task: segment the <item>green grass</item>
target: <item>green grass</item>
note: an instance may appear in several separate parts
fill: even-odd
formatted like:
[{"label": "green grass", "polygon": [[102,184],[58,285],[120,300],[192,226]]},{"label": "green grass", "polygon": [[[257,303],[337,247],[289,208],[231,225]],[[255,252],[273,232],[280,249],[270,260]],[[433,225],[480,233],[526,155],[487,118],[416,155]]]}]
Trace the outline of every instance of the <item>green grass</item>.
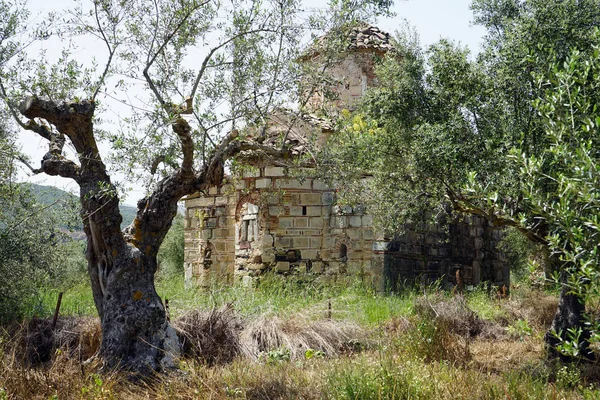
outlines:
[{"label": "green grass", "polygon": [[[57,392],[60,398],[196,398],[233,399],[247,398],[362,399],[587,399],[600,398],[597,381],[574,367],[561,368],[545,362],[541,350],[542,336],[528,334],[532,321],[516,319],[512,327],[523,335],[518,339],[508,337],[502,340],[458,337],[446,325],[430,315],[420,314],[414,303],[422,294],[422,289],[406,289],[397,294],[377,293],[355,278],[339,278],[334,282],[328,282],[323,277],[265,274],[255,287],[214,283],[209,289],[186,288],[181,276],[158,275],[156,286],[158,294],[169,301],[173,319],[192,309],[206,310],[232,303],[237,313],[249,321],[254,317],[267,313],[280,319],[293,321],[298,314],[313,320],[333,319],[342,322],[356,323],[372,333],[373,344],[362,348],[361,352],[333,357],[294,358],[280,357],[273,363],[268,356],[255,361],[241,358],[230,364],[209,367],[194,359],[181,360],[182,375],[169,375],[162,384],[140,387],[121,382],[119,376],[103,375],[100,380],[93,370],[83,372],[77,360],[62,360],[40,370],[42,374],[29,374],[28,369],[18,369],[0,350],[0,389],[12,394],[21,393],[24,399],[33,392],[41,398],[50,398]],[[526,287],[514,292],[509,303],[479,289],[465,294],[467,306],[488,323],[511,320],[510,309],[523,300],[538,299]],[[96,315],[89,284],[85,281],[65,290],[60,315]],[[35,316],[51,316],[55,308],[58,290],[46,290],[40,296]],[[428,288],[436,293],[430,300],[452,301],[453,295]]]}]

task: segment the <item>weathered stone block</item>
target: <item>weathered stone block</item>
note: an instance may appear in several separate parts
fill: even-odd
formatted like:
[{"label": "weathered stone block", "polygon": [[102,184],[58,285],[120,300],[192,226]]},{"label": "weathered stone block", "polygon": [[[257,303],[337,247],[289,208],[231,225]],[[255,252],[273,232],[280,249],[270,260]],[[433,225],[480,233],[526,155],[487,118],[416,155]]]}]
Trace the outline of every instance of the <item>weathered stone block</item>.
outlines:
[{"label": "weathered stone block", "polygon": [[331,188],[326,185],[326,183],[320,180],[314,180],[312,184],[312,186],[313,190],[317,190],[322,191],[327,190],[331,190]]},{"label": "weathered stone block", "polygon": [[294,238],[293,239],[293,247],[296,248],[301,249],[308,248],[309,246],[309,238],[305,237],[296,237]]},{"label": "weathered stone block", "polygon": [[297,179],[289,179],[283,178],[277,180],[275,186],[282,189],[302,189],[307,190],[311,189],[311,183],[308,179],[301,182]]},{"label": "weathered stone block", "polygon": [[229,238],[233,239],[234,237],[234,229],[230,228],[220,228],[218,229],[214,229],[213,232],[214,236],[218,238]]},{"label": "weathered stone block", "polygon": [[260,178],[262,179],[257,179],[255,182],[255,188],[260,189],[262,189],[267,188],[271,186],[271,179],[269,178]]},{"label": "weathered stone block", "polygon": [[350,228],[346,230],[346,234],[347,234],[349,238],[355,241],[359,241],[357,240],[360,239],[360,229],[356,228]]},{"label": "weathered stone block", "polygon": [[306,211],[306,214],[304,215],[311,216],[320,216],[322,215],[321,212],[322,207],[320,206],[304,206]]},{"label": "weathered stone block", "polygon": [[294,227],[299,228],[304,228],[308,227],[308,218],[306,217],[298,217],[294,218]]},{"label": "weathered stone block", "polygon": [[218,196],[220,197],[215,197],[214,202],[215,205],[220,206],[225,206],[227,205],[229,201],[229,197],[225,196]]},{"label": "weathered stone block", "polygon": [[322,200],[322,196],[321,194],[309,193],[303,193],[301,194],[300,195],[300,204],[303,205],[321,205]]},{"label": "weathered stone block", "polygon": [[276,177],[283,176],[285,173],[284,168],[282,167],[267,166],[264,170],[264,176],[269,177]]},{"label": "weathered stone block", "polygon": [[474,241],[474,248],[477,250],[479,250],[483,248],[484,246],[484,242],[483,238],[479,237],[476,237]]},{"label": "weathered stone block", "polygon": [[275,255],[273,254],[267,254],[263,253],[262,255],[262,259],[263,263],[269,264],[274,262],[275,260]]},{"label": "weathered stone block", "polygon": [[301,206],[290,206],[289,209],[289,215],[292,216],[300,216],[304,215],[303,212],[303,207]]},{"label": "weathered stone block", "polygon": [[313,217],[309,219],[309,226],[312,228],[323,228],[324,224],[324,219],[321,217]]},{"label": "weathered stone block", "polygon": [[322,238],[320,237],[309,237],[310,247],[314,249],[318,249],[321,248],[322,240]]},{"label": "weathered stone block", "polygon": [[345,216],[341,216],[337,215],[339,216],[331,216],[330,219],[330,226],[333,228],[343,229],[348,227],[348,218]]},{"label": "weathered stone block", "polygon": [[276,237],[274,244],[276,248],[290,248],[291,246],[291,238],[285,237]]},{"label": "weathered stone block", "polygon": [[212,239],[213,235],[213,230],[211,229],[205,229],[203,230],[202,231],[201,238],[204,240],[208,240]]},{"label": "weathered stone block", "polygon": [[268,212],[270,216],[279,216],[284,214],[284,209],[282,206],[276,205],[270,205],[272,206],[268,206]]},{"label": "weathered stone block", "polygon": [[301,255],[302,259],[307,260],[313,260],[317,258],[318,252],[319,251],[310,249],[308,250],[303,250],[301,251]]},{"label": "weathered stone block", "polygon": [[272,235],[268,234],[265,233],[262,237],[261,245],[262,249],[264,249],[272,247],[274,242],[274,239]]},{"label": "weathered stone block", "polygon": [[293,223],[294,219],[290,217],[280,217],[279,220],[279,228],[286,229],[284,228],[289,228],[293,227]]},{"label": "weathered stone block", "polygon": [[358,216],[351,216],[349,219],[349,225],[352,227],[360,227],[362,224],[362,217]]},{"label": "weathered stone block", "polygon": [[321,204],[325,205],[329,205],[333,204],[334,200],[334,193],[332,192],[325,192],[321,194]]},{"label": "weathered stone block", "polygon": [[214,215],[217,216],[224,216],[227,214],[226,210],[227,212],[226,206],[220,206],[214,208]]},{"label": "weathered stone block", "polygon": [[290,264],[289,262],[285,262],[281,261],[276,263],[276,270],[279,272],[285,272],[290,270]]},{"label": "weathered stone block", "polygon": [[246,268],[250,270],[254,270],[257,271],[266,269],[266,266],[262,263],[248,263],[247,265],[246,263]]},{"label": "weathered stone block", "polygon": [[198,198],[187,200],[185,201],[185,205],[187,209],[198,207],[206,207],[210,206],[214,204],[214,197],[198,197]]}]

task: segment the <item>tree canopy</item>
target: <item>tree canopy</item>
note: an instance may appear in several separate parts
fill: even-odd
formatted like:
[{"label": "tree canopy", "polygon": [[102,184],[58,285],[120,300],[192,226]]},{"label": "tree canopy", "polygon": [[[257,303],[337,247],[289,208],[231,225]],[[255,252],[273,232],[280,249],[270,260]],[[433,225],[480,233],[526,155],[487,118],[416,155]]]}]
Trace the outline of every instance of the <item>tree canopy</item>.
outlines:
[{"label": "tree canopy", "polygon": [[[582,333],[585,295],[598,283],[598,176],[599,152],[597,64],[600,17],[599,1],[475,0],[472,6],[476,22],[487,27],[486,45],[474,60],[466,50],[444,39],[424,52],[408,33],[398,39],[404,57],[400,60],[388,59],[379,67],[380,85],[366,96],[358,113],[347,115],[333,144],[325,150],[322,159],[341,181],[349,183],[348,200],[366,199],[382,226],[392,232],[428,211],[445,214],[450,207],[457,211],[481,215],[497,226],[514,226],[532,240],[545,246],[551,261],[562,274],[563,292],[561,307],[571,309],[571,313],[558,313],[553,327],[565,344],[568,331]],[[584,350],[575,346],[579,356]],[[366,172],[372,179],[362,179]]]}]

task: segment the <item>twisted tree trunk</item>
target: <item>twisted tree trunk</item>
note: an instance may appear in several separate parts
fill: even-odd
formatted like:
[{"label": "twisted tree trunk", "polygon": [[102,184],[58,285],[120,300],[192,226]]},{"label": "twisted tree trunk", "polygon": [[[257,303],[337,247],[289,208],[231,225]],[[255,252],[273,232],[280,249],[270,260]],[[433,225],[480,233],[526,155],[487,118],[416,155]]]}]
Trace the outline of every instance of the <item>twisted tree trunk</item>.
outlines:
[{"label": "twisted tree trunk", "polygon": [[[557,358],[564,362],[572,362],[591,361],[595,359],[594,353],[590,347],[591,332],[585,324],[585,299],[579,294],[573,292],[566,283],[566,273],[564,270],[561,274],[562,286],[557,311],[554,317],[550,330],[546,333],[544,338],[548,352],[549,358]],[[580,332],[578,339],[578,354],[565,354],[557,349],[563,342],[573,340],[572,333],[569,332]]]},{"label": "twisted tree trunk", "polygon": [[[180,344],[174,330],[165,318],[165,309],[154,287],[154,277],[157,270],[157,253],[177,212],[177,203],[184,195],[222,183],[223,166],[227,158],[245,150],[260,151],[265,155],[285,158],[288,154],[270,147],[238,140],[236,130],[225,137],[197,172],[193,166],[194,143],[191,136],[191,127],[183,118],[177,118],[171,125],[181,142],[183,159],[180,168],[158,183],[153,193],[138,202],[136,218],[122,233],[120,226],[122,220],[117,192],[108,175],[96,144],[92,122],[95,106],[93,100],[58,104],[33,96],[20,103],[20,113],[30,119],[23,127],[35,132],[50,142],[49,151],[43,158],[41,167],[33,172],[60,176],[72,179],[80,185],[81,216],[87,240],[86,254],[94,301],[101,320],[102,334],[101,354],[107,368],[118,368],[143,375],[173,367],[175,358],[180,354]],[[62,151],[67,137],[77,151],[78,163],[65,158]]]},{"label": "twisted tree trunk", "polygon": [[[58,104],[32,97],[21,103],[20,112],[30,119],[28,127],[50,140],[52,149],[45,155],[39,172],[71,178],[80,185],[81,216],[87,240],[86,255],[94,300],[101,322],[103,335],[101,347],[101,354],[108,368],[118,367],[142,375],[174,366],[174,358],[179,355],[179,343],[175,332],[166,320],[164,307],[155,289],[154,278],[157,268],[157,253],[177,211],[177,202],[191,187],[192,177],[183,178],[184,174],[176,173],[161,183],[153,195],[139,202],[137,215],[131,227],[125,232],[121,232],[120,225],[122,221],[117,192],[100,157],[94,136],[92,120],[95,106],[93,102],[81,102]],[[64,136],[68,137],[77,151],[79,164],[68,160],[62,154]],[[57,133],[47,126],[37,123],[33,118],[40,118],[55,126]]]}]

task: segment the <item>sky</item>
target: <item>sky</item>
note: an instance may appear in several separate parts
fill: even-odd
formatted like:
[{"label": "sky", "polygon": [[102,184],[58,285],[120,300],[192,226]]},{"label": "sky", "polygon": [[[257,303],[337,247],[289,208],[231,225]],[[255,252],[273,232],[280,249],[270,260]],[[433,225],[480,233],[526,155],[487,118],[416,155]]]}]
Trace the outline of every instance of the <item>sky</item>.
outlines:
[{"label": "sky", "polygon": [[[472,15],[470,8],[471,0],[408,0],[400,1],[396,0],[393,10],[397,16],[390,18],[382,19],[377,22],[377,26],[382,30],[392,33],[404,25],[404,19],[413,27],[419,36],[421,44],[425,47],[434,43],[443,38],[451,39],[469,48],[472,54],[478,54],[485,32],[482,27],[471,25]],[[39,160],[47,151],[46,141],[30,133],[24,133],[20,135],[22,147],[25,153],[30,156],[34,166],[39,165]],[[69,180],[56,177],[51,177],[41,174],[35,176],[27,175],[24,169],[20,179],[45,185],[53,185],[72,192],[77,193],[76,184]],[[73,6],[74,0],[29,0],[28,5],[34,16],[48,11],[65,9]],[[144,194],[141,188],[134,187],[124,202],[133,206]],[[307,8],[313,8],[323,4],[322,0],[311,0],[306,2]]]}]

